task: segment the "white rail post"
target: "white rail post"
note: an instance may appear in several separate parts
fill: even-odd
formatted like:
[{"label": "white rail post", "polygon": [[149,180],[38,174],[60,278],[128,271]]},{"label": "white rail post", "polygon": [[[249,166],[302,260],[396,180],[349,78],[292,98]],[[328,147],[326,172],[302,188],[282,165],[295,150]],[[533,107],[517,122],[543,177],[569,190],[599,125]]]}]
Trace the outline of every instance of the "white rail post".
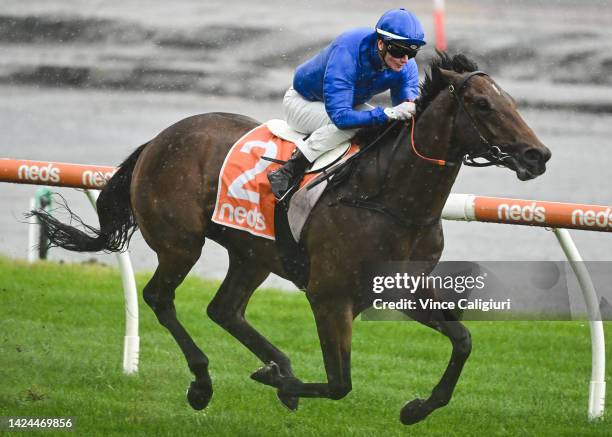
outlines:
[{"label": "white rail post", "polygon": [[[40,229],[39,222],[36,216],[31,216],[28,221],[29,222],[28,231],[28,236],[27,259],[28,263],[35,263],[38,259],[38,254],[37,247],[39,238],[39,233]],[[31,198],[29,204],[29,210],[31,211],[36,209],[36,200],[33,198]]]},{"label": "white rail post", "polygon": [[606,384],[605,379],[605,345],[603,325],[596,293],[589,273],[578,250],[573,241],[567,229],[553,228],[554,232],[577,278],[583,293],[589,319],[592,348],[592,374],[589,389],[588,414],[589,420],[601,419],[604,413]]},{"label": "white rail post", "polygon": [[[605,374],[605,343],[603,325],[596,293],[591,278],[579,252],[574,243],[567,228],[552,228],[578,280],[584,298],[588,313],[592,348],[592,374],[589,386],[588,417],[591,421],[602,418],[604,414],[606,389]],[[476,196],[469,194],[459,194],[451,193],[445,205],[442,215],[443,219],[466,221],[478,220],[475,203]],[[500,199],[507,203],[514,199]],[[528,224],[519,222],[510,224]],[[575,207],[584,207],[582,204]],[[518,198],[516,202],[522,202]]]},{"label": "white rail post", "polygon": [[[123,371],[127,374],[132,374],[138,372],[139,354],[139,338],[138,329],[139,325],[138,314],[138,305],[137,292],[132,265],[127,251],[116,254],[121,274],[124,293],[125,305],[126,329],[124,340],[123,365]],[[96,208],[96,202],[99,192],[86,189],[85,192],[95,210]]]}]

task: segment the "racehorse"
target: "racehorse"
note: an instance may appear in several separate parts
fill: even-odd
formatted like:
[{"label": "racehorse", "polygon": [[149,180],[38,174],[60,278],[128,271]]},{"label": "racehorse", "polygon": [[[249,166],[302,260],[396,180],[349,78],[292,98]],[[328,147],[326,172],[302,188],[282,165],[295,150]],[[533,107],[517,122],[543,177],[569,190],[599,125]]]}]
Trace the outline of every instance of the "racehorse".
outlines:
[{"label": "racehorse", "polygon": [[[228,151],[238,138],[258,125],[257,121],[239,114],[211,113],[189,117],[165,129],[157,137],[132,152],[102,190],[97,203],[100,229],[85,225],[86,232],[62,223],[42,211],[31,212],[48,225],[50,244],[76,251],[118,251],[126,248],[133,233],[138,227],[148,245],[157,253],[159,264],[143,291],[145,301],[176,340],[194,377],[187,392],[188,403],[196,410],[206,408],[214,392],[208,370],[208,359],[179,321],[174,306],[175,291],[201,255],[207,237],[227,248],[230,257],[227,275],[207,309],[208,316],[235,337],[265,364],[251,378],[276,388],[279,399],[290,409],[297,409],[299,397],[344,398],[351,390],[351,339],[353,319],[372,304],[358,291],[363,289],[359,272],[362,264],[391,261],[420,261],[426,274],[438,263],[443,247],[441,212],[462,164],[475,165],[493,164],[513,170],[521,181],[543,174],[551,154],[519,114],[514,100],[464,55],[437,54],[423,83],[412,125],[400,122],[360,131],[354,141],[368,147],[342,182],[325,192],[313,210],[301,234],[311,264],[305,292],[315,318],[328,381],[316,383],[304,382],[294,376],[289,358],[245,320],[245,309],[254,291],[271,272],[287,278],[275,242],[211,222],[217,193],[219,172]],[[450,338],[452,354],[443,376],[428,398],[412,400],[402,407],[399,418],[403,424],[414,424],[449,402],[471,348],[471,335],[465,326],[450,314],[405,309],[406,315]],[[435,290],[421,289],[421,296],[436,296]]]}]

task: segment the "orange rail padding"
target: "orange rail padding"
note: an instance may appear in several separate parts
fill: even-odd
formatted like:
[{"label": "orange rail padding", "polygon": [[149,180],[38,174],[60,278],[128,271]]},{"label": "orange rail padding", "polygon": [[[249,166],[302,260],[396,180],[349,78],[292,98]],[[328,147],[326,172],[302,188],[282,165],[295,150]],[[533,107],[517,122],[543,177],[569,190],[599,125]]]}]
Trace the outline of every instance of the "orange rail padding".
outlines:
[{"label": "orange rail padding", "polygon": [[478,221],[560,228],[577,229],[605,232],[612,232],[612,206],[565,203],[518,199],[474,196],[474,219]]},{"label": "orange rail padding", "polygon": [[[480,196],[461,194],[451,194],[447,202],[443,218],[457,220],[472,220],[487,222],[585,230],[605,232],[612,232],[612,206],[566,203]],[[78,188],[101,189],[116,171],[116,167],[12,159],[0,157],[0,182],[57,186]]]},{"label": "orange rail padding", "polygon": [[110,177],[116,172],[117,168],[109,166],[86,165],[41,161],[21,160],[5,158],[0,158],[0,182],[9,182],[23,184],[29,184],[98,189],[102,188]]}]

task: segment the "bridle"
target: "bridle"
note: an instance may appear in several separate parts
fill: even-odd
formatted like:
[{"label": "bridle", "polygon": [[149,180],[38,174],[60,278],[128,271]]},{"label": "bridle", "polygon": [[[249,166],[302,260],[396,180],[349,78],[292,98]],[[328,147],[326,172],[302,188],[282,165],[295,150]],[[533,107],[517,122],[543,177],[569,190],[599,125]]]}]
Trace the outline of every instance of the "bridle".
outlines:
[{"label": "bridle", "polygon": [[[477,167],[485,167],[494,165],[506,167],[507,165],[506,160],[511,159],[511,155],[501,150],[500,147],[492,144],[483,136],[479,129],[473,116],[465,107],[461,94],[470,79],[475,76],[484,76],[489,77],[488,74],[482,71],[474,71],[467,74],[458,85],[450,84],[448,88],[450,94],[454,99],[457,104],[457,111],[453,119],[452,128],[453,133],[455,130],[455,126],[458,115],[462,113],[467,115],[471,126],[479,137],[481,143],[486,149],[482,152],[467,153],[462,158],[463,165]],[[416,121],[412,117],[411,140],[412,150],[419,158],[437,165],[450,167],[457,166],[460,162],[450,162],[445,160],[430,158],[425,156],[418,152],[414,140],[414,133]],[[476,158],[481,158],[486,160],[486,162],[477,162]]]},{"label": "bridle", "polygon": [[[452,84],[447,88],[457,103],[458,107],[453,119],[451,129],[454,133],[457,116],[461,113],[465,113],[470,121],[472,127],[476,132],[485,148],[484,152],[468,153],[463,156],[462,161],[452,162],[426,157],[419,153],[415,146],[414,138],[415,120],[413,116],[412,120],[411,139],[412,150],[419,158],[437,165],[448,167],[458,166],[462,162],[468,166],[482,167],[494,165],[507,166],[505,161],[511,157],[508,153],[502,152],[500,148],[490,143],[481,133],[473,117],[465,108],[461,94],[470,79],[477,75],[489,77],[486,73],[479,71],[474,71],[465,76],[461,82],[456,86]],[[419,228],[423,229],[435,226],[439,223],[439,216],[423,222],[414,222],[405,218],[400,214],[381,203],[374,200],[383,193],[393,157],[401,147],[401,136],[398,136],[392,147],[389,163],[382,176],[382,182],[378,184],[379,190],[372,195],[362,195],[357,198],[340,196],[336,199],[338,203],[348,206],[377,212],[387,216],[403,227],[414,229]],[[391,130],[394,124],[390,124],[378,137],[347,159],[344,163],[340,164],[326,173],[316,178],[308,185],[308,191],[316,185],[330,178],[349,163],[358,159],[367,152],[378,145],[378,141]],[[474,160],[478,158],[482,158],[488,161],[481,163]],[[329,206],[335,205],[332,201]]]}]

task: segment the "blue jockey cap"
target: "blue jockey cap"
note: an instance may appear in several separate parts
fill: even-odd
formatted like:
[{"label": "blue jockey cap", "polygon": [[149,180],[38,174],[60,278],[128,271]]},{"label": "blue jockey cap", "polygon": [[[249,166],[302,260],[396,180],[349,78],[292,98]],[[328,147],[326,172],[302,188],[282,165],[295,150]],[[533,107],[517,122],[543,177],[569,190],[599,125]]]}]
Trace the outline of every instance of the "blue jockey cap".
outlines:
[{"label": "blue jockey cap", "polygon": [[414,44],[420,46],[425,45],[424,32],[421,24],[417,17],[412,13],[403,8],[390,10],[384,13],[378,21],[376,25],[376,31],[380,38],[386,41],[391,40],[408,44]]}]

